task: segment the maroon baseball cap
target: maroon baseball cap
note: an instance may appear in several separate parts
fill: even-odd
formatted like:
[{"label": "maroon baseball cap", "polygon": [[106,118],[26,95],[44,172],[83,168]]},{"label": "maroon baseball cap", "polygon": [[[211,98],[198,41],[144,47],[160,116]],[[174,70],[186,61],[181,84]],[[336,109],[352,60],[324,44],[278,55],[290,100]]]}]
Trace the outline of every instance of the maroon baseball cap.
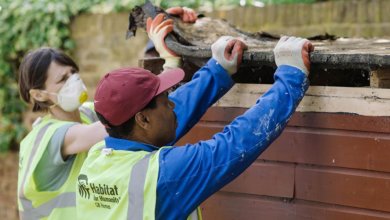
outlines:
[{"label": "maroon baseball cap", "polygon": [[116,126],[123,124],[141,110],[156,96],[167,90],[181,81],[184,77],[184,71],[178,68],[166,70],[158,75],[156,75],[147,70],[140,68],[121,68],[107,73],[100,81],[97,87],[94,100],[94,105],[95,111],[102,115],[111,125]]}]

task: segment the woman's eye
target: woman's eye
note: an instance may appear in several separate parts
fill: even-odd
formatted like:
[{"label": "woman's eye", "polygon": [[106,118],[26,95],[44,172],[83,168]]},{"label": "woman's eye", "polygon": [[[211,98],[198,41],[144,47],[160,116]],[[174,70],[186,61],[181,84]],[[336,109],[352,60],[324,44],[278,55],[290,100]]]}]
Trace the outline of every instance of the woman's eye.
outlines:
[{"label": "woman's eye", "polygon": [[62,81],[66,81],[69,77],[68,75],[65,75],[62,80]]},{"label": "woman's eye", "polygon": [[61,82],[65,81],[65,77],[63,77],[56,83],[58,84],[63,83]]},{"label": "woman's eye", "polygon": [[69,78],[68,75],[64,75],[58,83],[63,83],[64,82]]}]

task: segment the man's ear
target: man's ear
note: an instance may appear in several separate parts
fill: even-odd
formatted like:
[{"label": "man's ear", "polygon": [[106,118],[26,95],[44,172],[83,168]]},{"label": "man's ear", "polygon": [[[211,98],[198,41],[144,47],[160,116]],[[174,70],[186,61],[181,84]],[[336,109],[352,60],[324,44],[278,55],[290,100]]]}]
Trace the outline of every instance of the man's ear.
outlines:
[{"label": "man's ear", "polygon": [[149,119],[147,115],[146,113],[145,115],[145,113],[141,111],[141,112],[136,113],[135,117],[135,121],[137,125],[146,130],[147,129],[148,129],[150,125],[149,123]]},{"label": "man's ear", "polygon": [[42,92],[42,90],[36,89],[30,89],[30,91],[29,92],[31,97],[33,101],[44,102],[48,100],[49,98],[47,93]]}]

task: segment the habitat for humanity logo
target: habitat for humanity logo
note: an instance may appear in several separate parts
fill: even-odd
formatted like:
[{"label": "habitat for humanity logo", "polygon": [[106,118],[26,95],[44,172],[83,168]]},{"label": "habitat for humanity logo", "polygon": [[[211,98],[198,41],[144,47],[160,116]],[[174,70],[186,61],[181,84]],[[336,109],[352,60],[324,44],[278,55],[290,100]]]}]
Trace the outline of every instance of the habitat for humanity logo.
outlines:
[{"label": "habitat for humanity logo", "polygon": [[80,196],[89,199],[90,197],[90,190],[88,186],[88,177],[86,175],[82,174],[81,173],[78,177],[78,184],[79,192]]},{"label": "habitat for humanity logo", "polygon": [[78,189],[80,196],[93,202],[94,202],[96,207],[99,208],[111,209],[115,205],[119,204],[121,197],[119,194],[119,189],[117,185],[110,185],[103,183],[95,183],[88,180],[88,176],[84,174],[80,174],[78,177]]}]

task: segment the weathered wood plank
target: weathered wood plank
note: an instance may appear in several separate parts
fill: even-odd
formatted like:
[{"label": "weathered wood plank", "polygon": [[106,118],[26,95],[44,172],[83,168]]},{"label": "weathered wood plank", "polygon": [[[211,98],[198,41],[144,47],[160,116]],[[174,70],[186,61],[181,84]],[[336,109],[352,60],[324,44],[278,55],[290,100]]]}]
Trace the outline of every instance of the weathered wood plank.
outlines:
[{"label": "weathered wood plank", "polygon": [[248,219],[257,219],[274,220],[278,219],[289,220],[345,220],[349,219],[358,220],[386,220],[390,219],[390,213],[349,207],[336,205],[330,205],[321,203],[298,200],[286,201],[276,198],[268,197],[250,196],[242,194],[230,193],[216,193],[201,205],[202,209],[203,219],[208,220],[235,220],[240,219],[244,220]]},{"label": "weathered wood plank", "polygon": [[297,199],[300,199],[331,204],[337,204],[347,206],[390,212],[390,173],[385,173],[360,171],[345,169],[337,169],[315,168],[303,166],[296,166],[296,190],[295,194]]},{"label": "weathered wood plank", "polygon": [[[306,95],[297,108],[297,112],[322,112],[347,113],[371,116],[390,116],[390,93],[387,89],[369,88],[355,88],[337,87],[315,86],[311,86],[306,93]],[[232,89],[215,104],[215,106],[222,107],[239,107],[248,108],[255,104],[257,99],[267,91],[272,85],[244,84],[236,84]]]},{"label": "weathered wood plank", "polygon": [[[197,20],[195,24],[182,23],[179,19],[175,18],[174,35],[177,40],[173,40],[173,35],[169,37],[166,41],[168,47],[175,52],[185,57],[190,57],[199,59],[211,57],[210,45],[214,42],[221,36],[228,35],[241,38],[248,44],[249,50],[245,52],[243,57],[244,63],[251,63],[257,65],[263,64],[274,65],[274,58],[272,50],[276,44],[276,40],[271,40],[258,33],[253,34],[244,32],[235,28],[225,21],[218,19],[214,19],[205,17]],[[313,41],[317,49],[310,56],[313,65],[322,65],[327,67],[347,69],[348,68],[381,68],[390,66],[390,40],[386,39],[379,40],[347,39],[342,38],[335,41]],[[145,21],[147,17],[153,17],[158,13],[163,11],[162,9],[155,7],[149,3],[139,7],[135,7],[130,14],[129,20],[130,22],[128,36],[134,36],[137,27],[145,27]]]},{"label": "weathered wood plank", "polygon": [[[287,127],[278,139],[265,151],[261,155],[258,159],[270,161],[277,161],[308,164],[326,166],[359,169],[377,171],[390,172],[390,140],[390,134],[374,133],[368,133],[322,129],[311,129]],[[182,139],[178,143],[178,145],[195,142],[211,138],[216,133],[222,131],[224,124],[212,123],[199,123]]]},{"label": "weathered wood plank", "polygon": [[371,71],[370,76],[370,86],[376,88],[390,88],[390,69],[379,69]]},{"label": "weathered wood plank", "polygon": [[294,172],[295,164],[288,164],[268,162],[255,162],[243,173],[239,177],[229,184],[220,191],[232,192],[236,192],[257,195],[262,195],[278,197],[289,198],[293,198],[294,194]]},{"label": "weathered wood plank", "polygon": [[377,171],[390,172],[390,134],[351,132],[333,130],[311,129],[305,129],[287,128],[283,133],[259,158],[274,161],[280,161],[307,164],[336,167],[341,167]]},{"label": "weathered wood plank", "polygon": [[[295,112],[288,124],[289,126],[300,127],[334,129],[341,130],[360,131],[390,133],[390,117],[368,116],[364,116],[352,114],[327,113],[315,112]],[[206,122],[222,122],[222,125],[228,124],[231,121],[236,117],[244,113],[248,108],[232,107],[211,107],[203,117],[201,120]]]},{"label": "weathered wood plank", "polygon": [[155,74],[159,74],[163,69],[162,67],[165,61],[162,58],[158,57],[149,57],[147,58],[139,59],[138,62],[138,66],[140,67],[148,70]]},{"label": "weathered wood plank", "polygon": [[294,219],[290,213],[294,211],[290,210],[291,206],[288,204],[276,199],[272,199],[253,197],[247,197],[241,194],[223,193],[216,193],[208,199],[201,205],[202,209],[202,216],[204,220],[235,220],[240,219],[244,220],[248,219],[265,219],[269,220],[276,219]]},{"label": "weathered wood plank", "polygon": [[203,123],[201,122],[196,125],[184,136],[177,142],[176,142],[175,146],[179,146],[184,145],[188,143],[192,143],[192,144],[202,140],[206,140],[211,139],[212,136],[217,133],[222,131],[224,124],[220,124],[212,123],[214,124],[208,123]]},{"label": "weathered wood plank", "polygon": [[[315,47],[315,51],[310,54],[311,65],[332,68],[339,68],[343,69],[354,68],[368,69],[373,68],[386,68],[390,66],[390,49],[388,49],[390,45],[390,40],[386,39],[378,40],[348,39],[341,39],[330,43],[325,41],[321,42],[312,41]],[[274,66],[274,56],[272,50],[275,46],[277,42],[275,41],[258,41],[251,39],[247,36],[243,37],[241,33],[237,34],[231,34],[230,32],[222,35],[217,34],[217,36],[229,35],[243,38],[249,49],[243,54],[243,64],[269,65]],[[168,47],[176,53],[186,57],[207,58],[211,57],[210,45],[203,45],[189,46],[183,45],[175,41],[168,38],[166,42]],[[218,38],[211,38],[213,43]]]}]

